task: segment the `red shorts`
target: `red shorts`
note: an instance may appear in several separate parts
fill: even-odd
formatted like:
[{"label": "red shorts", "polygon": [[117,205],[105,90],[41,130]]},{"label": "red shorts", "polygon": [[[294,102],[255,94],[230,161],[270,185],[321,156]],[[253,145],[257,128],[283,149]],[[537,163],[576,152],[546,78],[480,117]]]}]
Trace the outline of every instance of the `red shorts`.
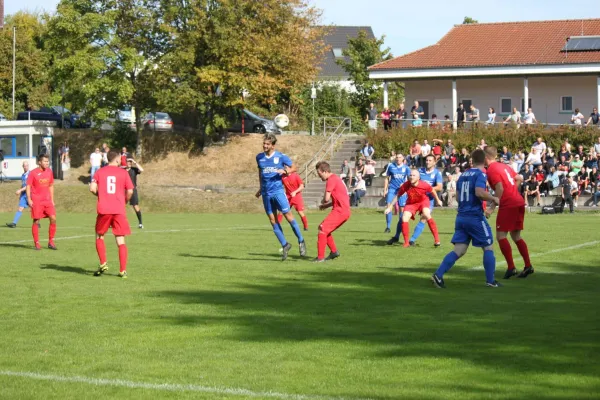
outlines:
[{"label": "red shorts", "polygon": [[125,215],[119,214],[98,214],[97,217],[95,229],[97,234],[104,235],[108,231],[109,227],[112,227],[112,231],[115,236],[126,236],[131,234],[130,226],[127,219]]},{"label": "red shorts", "polygon": [[496,222],[496,230],[502,232],[506,232],[519,231],[523,230],[524,223],[525,207],[523,204],[522,206],[512,207],[499,208],[497,217]]},{"label": "red shorts", "polygon": [[404,208],[404,212],[408,212],[412,214],[411,219],[415,220],[415,214],[416,216],[417,212],[421,214],[424,208],[429,208],[431,207],[429,199],[426,200],[420,203],[410,204],[406,204]]},{"label": "red shorts", "polygon": [[35,202],[31,209],[31,213],[32,219],[37,220],[50,217],[56,215],[55,206],[51,203],[39,203]]},{"label": "red shorts", "polygon": [[304,211],[305,207],[304,206],[303,198],[301,194],[297,194],[297,195],[293,197],[289,197],[288,199],[290,206],[291,209],[292,207],[296,209],[296,211]]},{"label": "red shorts", "polygon": [[350,217],[350,213],[348,212],[332,211],[322,222],[319,226],[319,231],[327,235],[331,234],[334,231],[345,223]]}]

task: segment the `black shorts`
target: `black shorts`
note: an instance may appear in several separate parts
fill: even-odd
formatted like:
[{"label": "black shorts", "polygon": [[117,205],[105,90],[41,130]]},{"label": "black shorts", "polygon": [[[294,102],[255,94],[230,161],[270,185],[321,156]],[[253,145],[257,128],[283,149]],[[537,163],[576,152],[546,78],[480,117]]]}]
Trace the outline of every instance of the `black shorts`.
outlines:
[{"label": "black shorts", "polygon": [[136,187],[133,191],[133,193],[129,203],[131,206],[135,206],[139,205],[139,201],[137,189]]}]

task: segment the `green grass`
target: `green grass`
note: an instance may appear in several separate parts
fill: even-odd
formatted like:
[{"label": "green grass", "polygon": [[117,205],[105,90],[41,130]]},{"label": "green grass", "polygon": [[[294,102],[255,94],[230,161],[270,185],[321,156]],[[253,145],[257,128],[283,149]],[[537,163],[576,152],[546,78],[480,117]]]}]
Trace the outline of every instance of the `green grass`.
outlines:
[{"label": "green grass", "polygon": [[[230,399],[251,398],[251,393],[171,391],[1,375],[7,371],[149,383],[190,384],[206,387],[245,389],[260,393],[252,398],[267,398],[265,392],[317,396],[382,399],[553,399],[600,398],[600,367],[599,266],[597,244],[546,254],[551,251],[597,240],[599,214],[543,216],[527,215],[525,236],[532,252],[536,273],[524,280],[512,279],[499,289],[484,288],[484,272],[468,270],[481,264],[481,251],[473,248],[446,277],[447,290],[434,290],[428,279],[450,248],[454,213],[437,212],[443,247],[437,250],[427,229],[420,240],[420,248],[385,247],[384,220],[382,213],[358,212],[335,235],[342,257],[328,264],[313,264],[299,258],[296,245],[288,262],[279,261],[278,245],[264,215],[203,215],[197,214],[145,215],[146,231],[136,231],[129,239],[129,280],[119,279],[116,247],[111,239],[108,246],[110,271],[101,278],[91,276],[97,265],[93,236],[94,215],[59,214],[59,251],[32,252],[27,218],[23,217],[19,229],[0,229],[0,399],[130,399],[161,398]],[[311,229],[306,236],[311,258],[316,253],[316,228],[324,213],[309,214]],[[506,265],[499,264],[496,277],[501,278]],[[283,226],[288,238],[294,238],[288,226]],[[12,215],[2,213],[3,221],[10,221]],[[496,250],[498,263],[504,259]]]}]

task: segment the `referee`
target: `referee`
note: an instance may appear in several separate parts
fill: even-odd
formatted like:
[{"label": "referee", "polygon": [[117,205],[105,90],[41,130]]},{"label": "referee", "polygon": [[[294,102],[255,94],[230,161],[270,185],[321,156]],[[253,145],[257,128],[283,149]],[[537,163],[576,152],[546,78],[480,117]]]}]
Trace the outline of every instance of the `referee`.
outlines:
[{"label": "referee", "polygon": [[132,158],[128,158],[127,161],[127,165],[126,169],[130,177],[134,187],[133,194],[130,200],[130,205],[133,206],[135,212],[137,216],[139,224],[137,228],[143,229],[142,217],[142,213],[139,205],[139,201],[137,187],[137,176],[143,172],[143,168]]}]

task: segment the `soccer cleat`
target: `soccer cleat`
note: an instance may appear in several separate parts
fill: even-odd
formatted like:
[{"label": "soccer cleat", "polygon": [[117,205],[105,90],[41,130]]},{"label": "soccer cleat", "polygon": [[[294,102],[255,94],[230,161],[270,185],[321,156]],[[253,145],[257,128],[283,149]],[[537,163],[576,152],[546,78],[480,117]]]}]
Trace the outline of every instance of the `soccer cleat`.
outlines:
[{"label": "soccer cleat", "polygon": [[414,247],[416,246],[416,243],[413,241],[409,241],[409,246]]},{"label": "soccer cleat", "polygon": [[10,228],[15,228],[18,226],[14,223],[6,223],[6,226]]},{"label": "soccer cleat", "polygon": [[441,246],[441,242],[436,242],[438,243],[434,243],[434,247],[437,248]]},{"label": "soccer cleat", "polygon": [[101,276],[104,272],[108,270],[108,268],[107,263],[103,263],[105,264],[101,264],[96,272],[94,272],[94,276]]},{"label": "soccer cleat", "polygon": [[407,248],[411,247],[410,244],[405,242],[403,245],[403,248]]},{"label": "soccer cleat", "polygon": [[486,281],[486,286],[489,287],[495,288],[503,286],[499,283],[499,282],[495,280],[495,281],[491,283],[487,282]]},{"label": "soccer cleat", "polygon": [[138,227],[139,229],[143,229],[144,228],[143,224],[139,224]]},{"label": "soccer cleat", "polygon": [[303,241],[299,243],[299,246],[300,256],[304,257],[304,255],[305,257],[307,252],[306,247],[306,243]]},{"label": "soccer cleat", "polygon": [[384,233],[391,233],[391,232],[390,228],[386,228],[384,231]]},{"label": "soccer cleat", "polygon": [[399,238],[393,237],[387,241],[387,245],[394,245],[392,244],[397,243],[399,242]]},{"label": "soccer cleat", "polygon": [[282,261],[284,261],[287,259],[288,255],[289,252],[292,247],[293,246],[289,243],[285,243],[287,244],[282,248]]},{"label": "soccer cleat", "polygon": [[507,269],[507,270],[503,278],[504,279],[509,279],[513,276],[518,274],[518,272],[515,267],[515,269]]},{"label": "soccer cleat", "polygon": [[304,231],[308,231],[309,229],[308,228],[304,228]]},{"label": "soccer cleat", "polygon": [[533,267],[531,266],[527,267],[526,266],[518,276],[518,278],[525,278],[529,275],[534,273],[535,272]]},{"label": "soccer cleat", "polygon": [[40,249],[41,251],[41,247],[39,243],[39,242],[35,242],[34,246],[35,250],[39,251]]},{"label": "soccer cleat", "polygon": [[326,258],[326,260],[333,260],[339,257],[340,257],[340,253],[336,251],[337,252],[330,252],[330,253]]},{"label": "soccer cleat", "polygon": [[119,272],[118,276],[121,278],[126,279],[127,279],[127,271],[121,271],[123,272]]},{"label": "soccer cleat", "polygon": [[48,249],[55,250],[57,250],[57,248],[54,243],[53,241],[51,242],[49,242],[48,245]]},{"label": "soccer cleat", "polygon": [[446,288],[445,287],[445,284],[443,278],[439,278],[436,274],[433,274],[431,278],[431,280],[435,287],[442,289]]},{"label": "soccer cleat", "polygon": [[319,259],[318,257],[316,258],[315,258],[311,261],[314,263],[323,263],[327,260],[323,259]]}]

